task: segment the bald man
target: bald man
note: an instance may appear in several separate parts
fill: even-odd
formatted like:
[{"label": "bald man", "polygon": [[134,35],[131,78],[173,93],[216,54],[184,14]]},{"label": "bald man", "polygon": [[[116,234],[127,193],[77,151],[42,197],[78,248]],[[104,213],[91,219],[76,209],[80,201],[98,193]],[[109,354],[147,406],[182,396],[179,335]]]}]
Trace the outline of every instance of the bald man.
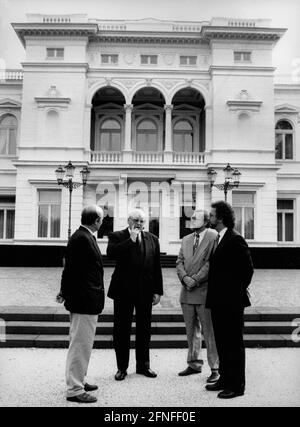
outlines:
[{"label": "bald man", "polygon": [[163,285],[160,261],[160,250],[158,238],[151,233],[143,231],[146,220],[145,212],[136,208],[128,215],[128,228],[110,234],[107,251],[107,255],[116,261],[116,267],[111,280],[108,296],[114,300],[114,345],[118,370],[115,376],[116,381],[120,381],[125,379],[129,362],[131,328],[134,308],[136,317],[136,372],[150,378],[154,378],[158,375],[150,369],[149,352],[151,333],[151,322],[152,306],[158,304],[163,293]]},{"label": "bald man", "polygon": [[94,342],[98,316],[103,311],[104,303],[103,267],[101,253],[94,233],[98,231],[103,219],[103,210],[95,204],[83,209],[81,217],[81,226],[71,237],[67,245],[65,264],[62,276],[60,297],[64,302],[65,307],[70,313],[70,342],[66,366],[67,400],[78,403],[93,403],[97,401],[96,397],[86,393],[97,390],[98,386],[86,384],[85,379]]}]

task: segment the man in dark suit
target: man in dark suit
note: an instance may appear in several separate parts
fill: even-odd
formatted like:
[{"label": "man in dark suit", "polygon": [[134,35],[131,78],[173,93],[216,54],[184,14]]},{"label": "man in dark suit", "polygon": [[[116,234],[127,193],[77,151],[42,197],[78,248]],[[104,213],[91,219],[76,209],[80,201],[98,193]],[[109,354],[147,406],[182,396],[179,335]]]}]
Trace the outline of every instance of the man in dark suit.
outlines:
[{"label": "man in dark suit", "polygon": [[131,329],[134,307],[136,319],[136,372],[154,379],[158,375],[150,369],[149,354],[149,349],[151,334],[151,322],[152,306],[158,304],[163,293],[163,284],[160,260],[160,250],[158,238],[151,233],[142,231],[146,220],[145,213],[140,209],[136,209],[129,214],[128,221],[129,227],[124,230],[110,234],[107,251],[107,255],[116,261],[116,267],[112,276],[108,296],[114,300],[114,331],[113,336],[118,370],[115,376],[116,380],[120,381],[125,379],[129,362]]},{"label": "man in dark suit", "polygon": [[244,308],[251,305],[248,296],[247,289],[251,281],[253,273],[253,266],[248,246],[245,240],[234,228],[234,212],[231,206],[223,200],[212,204],[210,218],[211,225],[215,228],[218,233],[213,254],[210,259],[210,263],[206,307],[211,309],[212,320],[219,359],[219,370],[220,378],[216,383],[206,385],[206,389],[220,391],[217,397],[226,399],[243,395],[245,388],[245,348],[243,339],[244,315]]},{"label": "man in dark suit", "polygon": [[95,204],[82,209],[81,226],[70,238],[66,251],[65,266],[62,275],[60,297],[64,302],[65,307],[70,313],[70,342],[66,366],[67,400],[72,402],[83,403],[93,403],[98,400],[85,392],[97,390],[97,386],[84,383],[93,346],[98,318],[104,307],[103,267],[101,253],[94,235],[100,228],[103,217],[103,210]]}]

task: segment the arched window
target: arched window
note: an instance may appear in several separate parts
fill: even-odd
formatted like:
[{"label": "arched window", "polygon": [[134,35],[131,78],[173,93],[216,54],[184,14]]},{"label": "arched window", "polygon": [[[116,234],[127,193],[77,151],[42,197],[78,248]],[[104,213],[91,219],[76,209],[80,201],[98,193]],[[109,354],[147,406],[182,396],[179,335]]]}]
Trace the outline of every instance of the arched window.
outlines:
[{"label": "arched window", "polygon": [[158,128],[155,122],[149,119],[145,119],[140,122],[137,127],[137,142],[136,151],[149,151],[156,152],[158,149]]},{"label": "arched window", "polygon": [[193,128],[191,124],[188,120],[178,120],[174,126],[173,131],[173,137],[174,151],[179,152],[192,152],[193,150]]},{"label": "arched window", "polygon": [[0,155],[5,155],[10,156],[16,154],[17,136],[17,119],[13,115],[9,114],[1,118],[0,125]]},{"label": "arched window", "polygon": [[99,146],[95,150],[106,151],[121,151],[121,126],[119,122],[115,119],[110,118],[103,121],[100,127],[100,137]]},{"label": "arched window", "polygon": [[293,159],[293,128],[291,124],[286,120],[281,120],[277,122],[275,130],[275,155],[276,159],[287,160]]},{"label": "arched window", "polygon": [[49,110],[47,113],[46,119],[45,136],[45,141],[48,145],[52,146],[59,145],[60,134],[60,130],[59,115],[57,111],[53,110]]}]

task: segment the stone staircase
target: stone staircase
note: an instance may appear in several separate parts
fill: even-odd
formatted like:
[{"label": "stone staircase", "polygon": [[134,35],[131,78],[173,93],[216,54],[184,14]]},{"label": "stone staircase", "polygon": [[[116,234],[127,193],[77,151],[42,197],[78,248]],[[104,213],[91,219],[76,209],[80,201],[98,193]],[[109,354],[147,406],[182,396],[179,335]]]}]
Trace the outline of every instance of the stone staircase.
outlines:
[{"label": "stone staircase", "polygon": [[[0,347],[7,347],[68,348],[69,319],[68,314],[62,307],[0,307],[0,316],[2,328],[0,335],[3,339],[3,330],[5,324],[5,341],[0,341]],[[297,319],[300,323],[300,307],[280,309],[276,308],[250,307],[245,313],[245,343],[247,347],[300,347],[300,343],[292,339],[292,333],[297,327],[291,323]],[[184,322],[180,310],[153,310],[152,323],[152,333],[151,348],[187,348]],[[106,311],[99,318],[94,348],[112,348],[113,312]],[[134,347],[135,324],[133,323],[131,346]],[[300,342],[300,332],[298,336]]]}]

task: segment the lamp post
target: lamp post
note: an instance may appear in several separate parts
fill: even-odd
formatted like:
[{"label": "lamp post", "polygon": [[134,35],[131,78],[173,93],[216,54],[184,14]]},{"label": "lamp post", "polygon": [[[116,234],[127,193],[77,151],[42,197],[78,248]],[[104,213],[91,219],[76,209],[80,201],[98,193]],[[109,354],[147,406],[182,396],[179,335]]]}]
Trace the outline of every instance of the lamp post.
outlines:
[{"label": "lamp post", "polygon": [[[69,189],[69,211],[68,234],[68,240],[70,239],[71,233],[71,215],[72,199],[72,195],[73,189],[76,189],[83,185],[84,186],[86,185],[88,176],[90,172],[88,166],[84,166],[80,172],[82,180],[82,182],[74,182],[73,180],[75,168],[70,160],[69,162],[64,168],[60,165],[55,171],[58,184],[64,187]],[[66,180],[64,180],[64,176],[66,176]]]},{"label": "lamp post", "polygon": [[229,162],[226,167],[223,169],[225,178],[224,183],[220,184],[215,184],[217,173],[214,169],[210,168],[208,171],[208,179],[212,188],[213,186],[224,192],[225,200],[227,203],[227,193],[234,188],[236,188],[239,186],[241,173],[240,172],[237,168],[233,169],[230,165]]}]

